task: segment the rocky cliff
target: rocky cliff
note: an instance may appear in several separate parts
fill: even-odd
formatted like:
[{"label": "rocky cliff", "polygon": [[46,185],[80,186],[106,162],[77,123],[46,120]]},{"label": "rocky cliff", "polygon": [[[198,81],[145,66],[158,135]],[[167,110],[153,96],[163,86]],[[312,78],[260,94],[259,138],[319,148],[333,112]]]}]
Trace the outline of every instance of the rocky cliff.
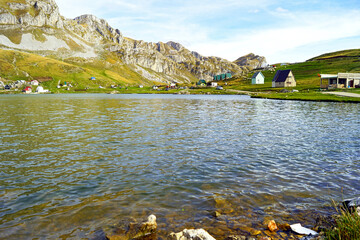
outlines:
[{"label": "rocky cliff", "polygon": [[73,19],[66,19],[60,15],[57,4],[52,0],[9,0],[0,2],[0,47],[4,49],[12,49],[44,55],[51,55],[63,60],[78,58],[88,61],[95,58],[101,60],[105,52],[115,53],[119,59],[119,64],[125,64],[135,72],[139,74],[146,80],[161,82],[189,82],[202,78],[210,80],[215,75],[227,72],[240,76],[247,73],[249,69],[261,66],[265,63],[265,58],[257,56],[248,56],[238,59],[234,63],[218,57],[206,57],[196,52],[189,50],[177,42],[157,43],[152,43],[130,39],[123,36],[119,30],[113,28],[104,20],[91,15],[83,15]]},{"label": "rocky cliff", "polygon": [[244,56],[243,56],[234,61],[234,63],[240,66],[246,67],[247,69],[251,70],[259,68],[263,68],[267,66],[266,58],[261,56],[256,55],[252,53],[249,54]]}]

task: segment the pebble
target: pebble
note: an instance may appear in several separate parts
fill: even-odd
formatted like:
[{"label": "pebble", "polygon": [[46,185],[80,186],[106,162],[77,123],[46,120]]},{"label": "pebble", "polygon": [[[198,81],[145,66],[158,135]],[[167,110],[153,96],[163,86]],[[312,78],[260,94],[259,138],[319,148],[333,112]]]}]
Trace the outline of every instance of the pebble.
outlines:
[{"label": "pebble", "polygon": [[267,224],[268,229],[272,232],[275,232],[279,230],[279,229],[275,221],[274,220],[270,220],[272,221],[269,221],[268,226]]}]

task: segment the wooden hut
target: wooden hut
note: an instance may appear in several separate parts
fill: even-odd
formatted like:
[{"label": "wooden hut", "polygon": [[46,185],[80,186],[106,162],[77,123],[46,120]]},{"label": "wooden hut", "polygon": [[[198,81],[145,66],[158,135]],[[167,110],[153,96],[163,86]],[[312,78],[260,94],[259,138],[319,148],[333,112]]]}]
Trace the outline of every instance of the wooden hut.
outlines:
[{"label": "wooden hut", "polygon": [[273,88],[292,87],[296,87],[296,81],[294,75],[291,70],[278,70],[275,75],[272,81],[272,86]]}]

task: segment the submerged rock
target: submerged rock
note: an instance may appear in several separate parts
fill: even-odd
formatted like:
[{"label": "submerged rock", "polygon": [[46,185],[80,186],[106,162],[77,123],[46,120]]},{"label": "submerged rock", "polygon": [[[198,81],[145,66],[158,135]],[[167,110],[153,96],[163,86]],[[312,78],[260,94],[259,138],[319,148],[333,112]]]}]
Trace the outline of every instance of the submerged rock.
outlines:
[{"label": "submerged rock", "polygon": [[208,232],[203,229],[186,229],[181,232],[177,233],[171,233],[168,238],[170,240],[215,240],[215,238],[211,236]]},{"label": "submerged rock", "polygon": [[156,217],[155,215],[150,215],[147,221],[142,223],[138,223],[135,221],[127,222],[129,223],[125,226],[119,226],[114,229],[112,233],[106,235],[107,239],[112,240],[128,240],[132,239],[145,240],[155,240],[156,238],[156,232],[157,228]]}]

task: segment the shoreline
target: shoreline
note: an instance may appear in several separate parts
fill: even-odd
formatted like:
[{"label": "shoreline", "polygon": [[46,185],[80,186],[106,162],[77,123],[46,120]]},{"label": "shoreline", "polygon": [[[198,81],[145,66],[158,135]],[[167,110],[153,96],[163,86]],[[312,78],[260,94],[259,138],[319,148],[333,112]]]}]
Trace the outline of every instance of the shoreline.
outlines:
[{"label": "shoreline", "polygon": [[[102,94],[117,95],[122,94],[126,95],[137,94],[157,94],[190,95],[246,95],[251,98],[258,99],[281,100],[292,101],[317,102],[327,102],[350,103],[360,103],[360,98],[360,94],[351,93],[347,96],[345,96],[346,92],[343,94],[339,92],[335,94],[333,92],[319,93],[313,94],[315,93],[300,93],[290,94],[278,93],[258,92],[254,92],[232,89],[217,90],[209,89],[196,89],[195,91],[192,89],[180,90],[176,90],[166,91],[156,91],[152,90],[148,91],[136,91],[130,90],[129,92],[125,92],[129,90],[124,90],[120,91],[114,90],[117,92],[106,91],[82,92],[76,91],[60,92],[40,93],[36,93],[28,94],[16,91],[0,91],[0,95],[29,95],[66,94]],[[352,96],[350,95],[359,95],[358,97]]]}]

